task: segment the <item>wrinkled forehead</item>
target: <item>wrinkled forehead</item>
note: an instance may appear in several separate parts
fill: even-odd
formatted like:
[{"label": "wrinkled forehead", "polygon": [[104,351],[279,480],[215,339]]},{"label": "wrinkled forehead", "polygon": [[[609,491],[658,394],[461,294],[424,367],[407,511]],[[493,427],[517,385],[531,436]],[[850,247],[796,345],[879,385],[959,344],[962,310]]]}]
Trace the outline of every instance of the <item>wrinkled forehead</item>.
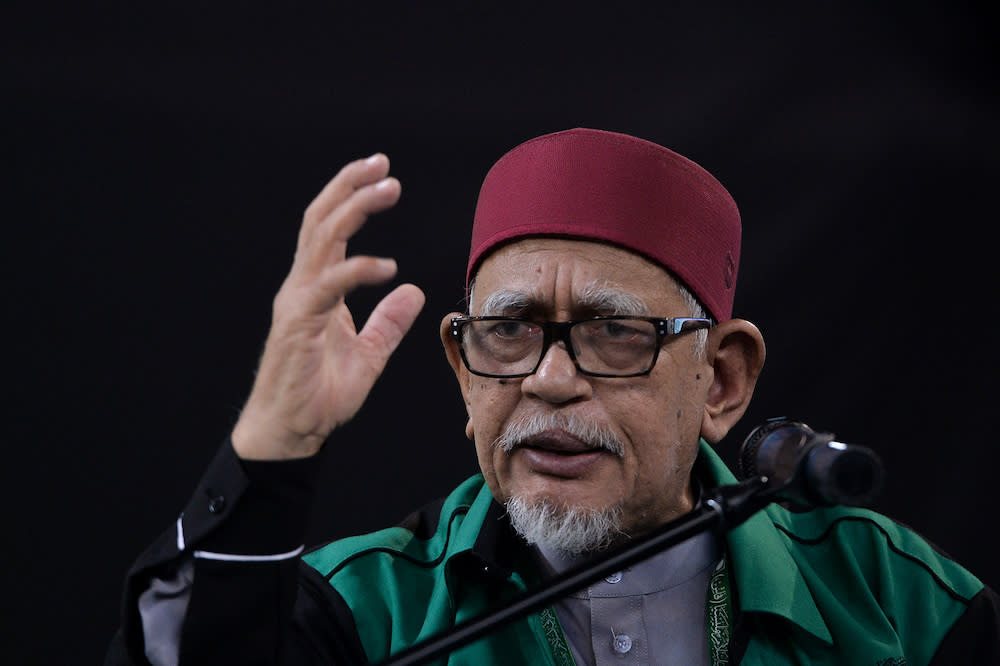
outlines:
[{"label": "wrinkled forehead", "polygon": [[[641,297],[604,280],[595,279],[584,284],[572,294],[573,309],[603,315],[648,316],[652,313],[651,307]],[[520,316],[551,308],[551,300],[544,291],[536,289],[500,288],[485,294],[473,304],[475,290],[474,285],[470,288],[470,309],[474,309],[476,314],[482,316]]]},{"label": "wrinkled forehead", "polygon": [[474,274],[469,291],[469,312],[482,316],[518,316],[564,310],[583,315],[615,315],[648,316],[673,305],[680,295],[678,283],[663,267],[633,252],[610,244],[573,239],[543,237],[524,239],[507,244],[488,257]]}]

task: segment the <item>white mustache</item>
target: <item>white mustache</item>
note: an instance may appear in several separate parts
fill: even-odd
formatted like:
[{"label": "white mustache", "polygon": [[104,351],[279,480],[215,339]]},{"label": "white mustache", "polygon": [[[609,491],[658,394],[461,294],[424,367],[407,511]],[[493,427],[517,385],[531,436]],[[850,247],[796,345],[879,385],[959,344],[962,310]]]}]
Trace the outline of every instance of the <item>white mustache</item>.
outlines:
[{"label": "white mustache", "polygon": [[604,449],[620,457],[624,457],[624,445],[616,434],[608,427],[601,424],[586,420],[574,414],[549,413],[527,415],[509,423],[493,445],[507,453],[548,431],[561,430],[580,440],[592,448]]}]

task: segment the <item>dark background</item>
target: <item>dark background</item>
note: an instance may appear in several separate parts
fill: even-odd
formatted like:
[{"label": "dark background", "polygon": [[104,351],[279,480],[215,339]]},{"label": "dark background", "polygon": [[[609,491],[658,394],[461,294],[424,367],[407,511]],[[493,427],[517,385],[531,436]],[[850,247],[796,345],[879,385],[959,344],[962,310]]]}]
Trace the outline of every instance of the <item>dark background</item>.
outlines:
[{"label": "dark background", "polygon": [[[463,436],[464,410],[436,338],[440,315],[459,307],[471,216],[482,175],[504,151],[535,135],[579,125],[622,131],[662,143],[698,161],[725,183],[741,206],[746,231],[736,313],[759,324],[768,343],[768,362],[750,413],[719,448],[730,461],[747,432],[764,418],[785,413],[879,451],[890,473],[877,508],[916,528],[995,587],[1000,587],[995,544],[995,315],[996,25],[964,3],[926,7],[788,2],[664,4],[633,14],[621,2],[544,11],[495,3],[401,10],[388,5],[261,8],[262,2],[222,8],[39,6],[2,21],[4,364],[3,399],[4,663],[97,663],[116,626],[120,583],[131,560],[161,529],[168,528],[242,406],[267,329],[271,299],[289,266],[301,210],[343,162],[380,150],[389,154],[405,191],[398,208],[371,221],[351,249],[397,257],[403,278],[428,292],[428,305],[358,417],[336,437],[310,541],[383,527],[475,471],[473,452]],[[385,290],[370,288],[349,299],[360,320]]]}]

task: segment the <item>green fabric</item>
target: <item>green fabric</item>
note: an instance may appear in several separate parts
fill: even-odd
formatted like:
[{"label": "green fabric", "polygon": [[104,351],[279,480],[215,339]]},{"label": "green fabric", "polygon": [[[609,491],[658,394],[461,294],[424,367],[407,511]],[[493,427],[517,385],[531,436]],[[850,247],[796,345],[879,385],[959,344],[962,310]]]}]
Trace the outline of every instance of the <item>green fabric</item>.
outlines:
[{"label": "green fabric", "polygon": [[[792,632],[783,633],[754,632],[741,664],[867,664],[888,663],[925,664],[931,659],[942,638],[967,607],[967,603],[984,585],[963,567],[937,554],[922,538],[883,516],[862,508],[830,507],[797,514],[773,504],[728,534],[727,543],[733,565],[739,605],[743,612],[752,611],[778,616],[792,622]],[[734,483],[735,479],[715,452],[703,443],[701,454],[717,484]]]},{"label": "green fabric", "polygon": [[540,611],[539,615],[545,635],[553,655],[556,666],[575,666],[575,662],[556,614],[550,606]]},{"label": "green fabric", "polygon": [[[870,511],[836,507],[797,514],[772,505],[727,535],[727,550],[738,606],[752,624],[752,636],[741,664],[873,664],[895,659],[911,665],[927,663],[941,639],[983,584],[960,566],[936,554],[923,539],[886,518]],[[435,535],[422,540],[401,526],[337,541],[305,556],[305,561],[326,576],[351,608],[368,660],[375,662],[508,599],[526,589],[535,573],[525,563],[500,586],[464,586],[462,572],[452,571],[455,556],[472,549],[493,498],[479,474],[462,483],[445,501]],[[555,664],[542,617],[533,615],[453,653],[448,664]],[[699,464],[708,472],[710,486],[736,481],[712,449],[702,441]]]},{"label": "green fabric", "polygon": [[[325,575],[335,571],[330,581],[350,607],[369,661],[375,662],[433,635],[457,623],[475,616],[526,589],[527,585],[523,575],[515,571],[501,590],[463,589],[459,605],[453,595],[461,585],[453,576],[449,564],[456,555],[469,551],[474,544],[492,497],[481,476],[475,476],[459,486],[447,499],[442,509],[437,532],[428,540],[417,539],[407,530],[397,527],[338,541],[305,556],[303,560]],[[450,656],[448,664],[490,665],[528,663],[555,666],[540,618],[536,615],[502,628],[484,640],[459,649]]]}]

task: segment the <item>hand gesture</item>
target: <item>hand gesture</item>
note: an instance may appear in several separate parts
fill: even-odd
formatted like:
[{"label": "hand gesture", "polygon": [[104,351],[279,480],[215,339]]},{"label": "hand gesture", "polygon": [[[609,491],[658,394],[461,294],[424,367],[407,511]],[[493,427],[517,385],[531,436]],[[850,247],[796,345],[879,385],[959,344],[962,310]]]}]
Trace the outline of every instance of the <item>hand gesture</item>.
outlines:
[{"label": "hand gesture", "polygon": [[424,302],[424,294],[412,284],[400,285],[380,301],[359,333],[343,298],[356,287],[384,283],[396,275],[396,263],[391,259],[362,256],[345,257],[347,242],[372,215],[396,204],[401,192],[399,181],[388,176],[389,162],[385,155],[377,155],[348,164],[331,180],[305,211],[292,269],[274,299],[271,327],[251,394],[234,429],[231,440],[238,455],[250,459],[280,459],[315,455],[333,429],[349,420],[359,410],[388,359],[414,321]]}]

